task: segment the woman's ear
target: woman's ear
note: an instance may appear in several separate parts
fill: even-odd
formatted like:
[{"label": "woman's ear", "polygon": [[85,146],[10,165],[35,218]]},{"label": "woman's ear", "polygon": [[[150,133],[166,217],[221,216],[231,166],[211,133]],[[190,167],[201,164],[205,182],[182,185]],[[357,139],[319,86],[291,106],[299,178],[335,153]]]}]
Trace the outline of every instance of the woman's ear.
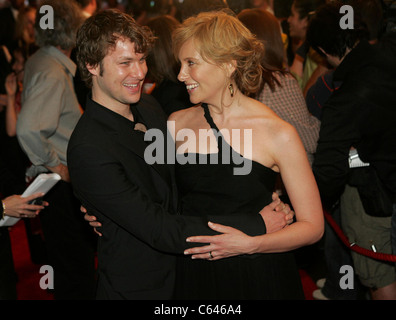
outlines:
[{"label": "woman's ear", "polygon": [[237,64],[236,60],[232,60],[232,61],[225,64],[226,69],[227,73],[227,74],[230,78],[235,71],[236,70]]}]

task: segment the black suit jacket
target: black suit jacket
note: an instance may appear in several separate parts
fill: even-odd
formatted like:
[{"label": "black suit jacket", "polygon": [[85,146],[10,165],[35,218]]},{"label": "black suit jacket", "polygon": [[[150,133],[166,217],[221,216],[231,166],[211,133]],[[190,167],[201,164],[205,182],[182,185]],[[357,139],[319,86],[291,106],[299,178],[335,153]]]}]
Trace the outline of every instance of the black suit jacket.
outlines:
[{"label": "black suit jacket", "polygon": [[340,88],[334,92],[323,108],[321,128],[313,168],[324,205],[329,208],[338,200],[350,178],[352,174],[348,160],[350,147],[356,148],[361,159],[375,168],[381,180],[389,190],[396,201],[396,130],[395,122],[396,116],[396,83],[395,79],[396,67],[396,60],[393,55],[396,50],[396,32],[378,45],[374,46],[363,40],[348,54],[334,73],[334,81],[342,82]]},{"label": "black suit jacket", "polygon": [[[214,217],[184,217],[177,214],[177,194],[172,166],[168,165],[148,165],[143,157],[147,146],[142,132],[134,130],[131,121],[88,99],[86,110],[73,132],[68,148],[68,165],[72,184],[76,195],[87,209],[94,214],[103,225],[102,231],[103,235],[99,240],[98,251],[99,273],[98,298],[123,299],[168,299],[172,296],[175,273],[175,254],[181,254],[188,247],[185,240],[188,236],[214,233],[206,226],[209,220],[234,226],[250,234],[258,234],[265,233],[265,227],[260,215],[253,217],[225,217],[221,220]],[[134,115],[149,128],[157,128],[166,134],[166,120],[158,104],[152,96],[143,95],[141,101],[136,105]]]}]

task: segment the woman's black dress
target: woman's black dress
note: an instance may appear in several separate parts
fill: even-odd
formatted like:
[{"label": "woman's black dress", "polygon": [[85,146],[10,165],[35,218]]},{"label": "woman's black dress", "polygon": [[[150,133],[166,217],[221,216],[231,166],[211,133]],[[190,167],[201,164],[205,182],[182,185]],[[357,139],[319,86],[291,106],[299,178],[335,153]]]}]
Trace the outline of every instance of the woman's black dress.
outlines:
[{"label": "woman's black dress", "polygon": [[[210,155],[193,154],[199,164],[176,164],[176,175],[180,194],[182,214],[194,216],[210,214],[220,215],[245,214],[257,214],[266,205],[270,203],[276,177],[276,173],[268,168],[251,160],[251,172],[246,175],[235,175],[234,169],[241,160],[249,161],[235,151],[227,144],[214,123],[206,104],[203,104],[206,119],[218,138],[218,164],[210,164]],[[177,265],[177,275],[175,297],[178,299],[305,299],[293,253],[285,253],[248,255],[224,259],[216,261],[193,260],[189,257],[179,257]],[[231,152],[231,164],[227,164],[227,153],[223,153],[227,147]],[[208,164],[201,164],[205,158]]]}]

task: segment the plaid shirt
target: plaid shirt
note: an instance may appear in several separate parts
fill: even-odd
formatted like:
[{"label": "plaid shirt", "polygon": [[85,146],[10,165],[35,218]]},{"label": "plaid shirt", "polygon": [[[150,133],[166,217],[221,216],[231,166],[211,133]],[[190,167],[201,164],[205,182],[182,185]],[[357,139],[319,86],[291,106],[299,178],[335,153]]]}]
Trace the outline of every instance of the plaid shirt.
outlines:
[{"label": "plaid shirt", "polygon": [[283,75],[277,72],[276,76],[280,83],[280,87],[278,84],[273,93],[268,84],[265,84],[264,88],[259,95],[258,100],[266,105],[270,108],[281,118],[295,127],[301,139],[307,153],[310,164],[312,164],[318,141],[320,126],[320,121],[309,113],[302,91],[294,77],[289,74]]}]

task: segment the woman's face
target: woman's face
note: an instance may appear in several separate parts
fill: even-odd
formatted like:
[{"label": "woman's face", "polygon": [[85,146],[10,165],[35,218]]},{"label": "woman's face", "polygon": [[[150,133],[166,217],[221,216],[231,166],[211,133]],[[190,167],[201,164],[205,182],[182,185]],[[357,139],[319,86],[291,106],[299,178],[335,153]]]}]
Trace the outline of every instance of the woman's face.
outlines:
[{"label": "woman's face", "polygon": [[290,36],[297,39],[304,40],[306,36],[306,32],[308,24],[308,20],[306,17],[300,20],[300,16],[293,3],[291,10],[291,13],[288,19]]},{"label": "woman's face", "polygon": [[28,36],[31,41],[34,41],[35,37],[34,25],[35,23],[36,15],[36,11],[34,10],[30,10],[26,15],[26,31]]},{"label": "woman's face", "polygon": [[190,97],[190,101],[195,104],[203,102],[205,103],[218,105],[221,102],[222,96],[228,80],[225,70],[217,65],[205,61],[197,50],[192,38],[183,44],[179,52],[179,58],[181,62],[181,68],[178,77],[179,81],[184,82]]}]

